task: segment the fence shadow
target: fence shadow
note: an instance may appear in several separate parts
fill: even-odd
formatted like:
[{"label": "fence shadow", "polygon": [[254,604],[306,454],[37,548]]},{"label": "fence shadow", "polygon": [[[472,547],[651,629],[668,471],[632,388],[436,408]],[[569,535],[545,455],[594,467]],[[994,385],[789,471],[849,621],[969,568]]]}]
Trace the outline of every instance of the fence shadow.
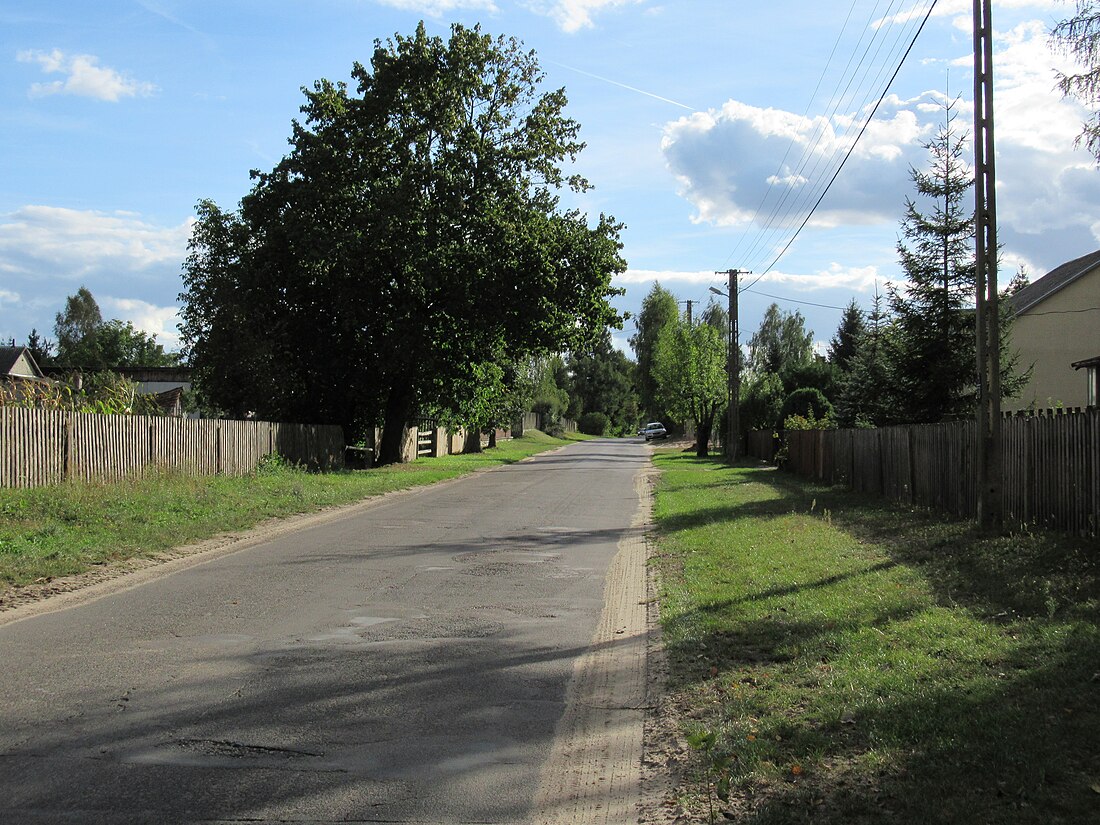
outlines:
[{"label": "fence shadow", "polygon": [[[1095,821],[1096,799],[1089,777],[1100,735],[1100,715],[1095,702],[1100,656],[1100,556],[1093,541],[1026,532],[984,537],[968,522],[779,473],[711,465],[707,490],[711,504],[692,516],[674,514],[660,519],[659,531],[666,533],[743,518],[779,519],[795,513],[830,519],[831,526],[857,541],[884,549],[887,558],[789,585],[749,587],[676,616],[666,628],[675,689],[710,697],[723,715],[717,724],[732,737],[728,743],[735,756],[749,754],[755,746],[743,736],[769,695],[753,700],[761,691],[784,690],[800,693],[790,716],[752,732],[780,753],[800,755],[799,771],[780,781],[748,784],[735,796],[730,815],[756,825],[787,823],[1038,823]],[[936,676],[902,679],[870,700],[850,706],[846,715],[823,713],[846,689],[828,682],[831,658],[853,654],[836,646],[836,638],[884,634],[915,624],[930,611],[926,597],[882,607],[874,595],[882,577],[903,566],[914,571],[931,592],[936,607],[960,608],[977,633],[998,639],[997,653],[989,660],[955,660],[950,639],[945,639],[942,665],[924,663]],[[853,594],[848,616],[819,617],[775,605],[838,586]],[[808,656],[820,658],[820,674],[798,690],[769,678]],[[762,500],[731,504],[713,503],[715,491],[740,484],[761,485]],[[769,604],[766,617],[751,613],[720,630],[690,633],[687,629],[714,627],[713,617],[754,603]],[[899,755],[878,773],[859,771],[878,753]],[[871,669],[892,667],[887,657],[864,662]],[[672,462],[666,481],[675,486],[678,458]],[[714,678],[713,673],[738,674],[732,683]]]}]

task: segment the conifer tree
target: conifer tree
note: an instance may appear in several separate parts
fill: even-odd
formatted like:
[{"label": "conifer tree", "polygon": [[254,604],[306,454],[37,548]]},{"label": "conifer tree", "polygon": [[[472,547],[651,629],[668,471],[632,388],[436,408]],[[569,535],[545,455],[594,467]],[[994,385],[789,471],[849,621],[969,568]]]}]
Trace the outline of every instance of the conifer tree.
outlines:
[{"label": "conifer tree", "polygon": [[909,422],[933,422],[970,414],[976,397],[974,313],[969,309],[975,289],[974,232],[973,214],[964,200],[974,181],[963,158],[966,136],[955,129],[955,102],[945,102],[945,122],[925,146],[931,159],[927,171],[911,168],[910,172],[917,194],[927,207],[907,197],[898,250],[907,285],[888,285],[888,298],[896,332],[888,349],[897,401],[897,420]]},{"label": "conifer tree", "polygon": [[871,310],[855,343],[855,351],[849,363],[849,368],[842,381],[835,411],[838,424],[843,427],[866,426],[887,423],[892,419],[893,395],[886,349],[890,326],[881,295],[876,289]]},{"label": "conifer tree", "polygon": [[1078,145],[1084,144],[1090,153],[1100,162],[1100,3],[1095,0],[1076,0],[1076,14],[1059,22],[1052,30],[1051,35],[1054,46],[1072,57],[1082,70],[1071,74],[1058,73],[1058,85],[1063,94],[1075,97],[1091,111],[1077,140]]},{"label": "conifer tree", "polygon": [[864,315],[854,297],[846,307],[835,335],[829,344],[828,353],[830,362],[842,372],[847,372],[856,353],[859,341],[865,330]]}]

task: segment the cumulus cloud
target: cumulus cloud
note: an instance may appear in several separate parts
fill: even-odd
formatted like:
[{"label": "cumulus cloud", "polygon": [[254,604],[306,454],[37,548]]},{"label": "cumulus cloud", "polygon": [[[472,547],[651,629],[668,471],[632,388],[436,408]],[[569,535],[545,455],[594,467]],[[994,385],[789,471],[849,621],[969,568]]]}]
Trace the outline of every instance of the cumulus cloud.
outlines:
[{"label": "cumulus cloud", "polygon": [[462,11],[483,11],[489,13],[495,13],[500,10],[492,0],[378,0],[381,4],[427,16],[434,19],[438,19],[450,13]]},{"label": "cumulus cloud", "polygon": [[[967,31],[971,31],[973,16],[973,0],[938,0],[930,16],[942,18],[951,17],[958,18],[958,26]],[[1065,0],[997,0],[998,10],[1025,9],[1029,12],[1036,12],[1055,9],[1059,7],[1065,8]],[[875,28],[898,23],[905,23],[918,18],[922,18],[928,13],[929,3],[925,2],[901,13],[878,19],[874,24]]]},{"label": "cumulus cloud", "polygon": [[167,305],[180,290],[180,271],[194,222],[192,217],[176,226],[159,226],[134,213],[85,211],[43,206],[27,206],[0,217],[0,265],[8,292],[0,292],[0,336],[20,337],[32,326],[44,331],[52,328],[53,315],[63,307],[65,296],[74,293],[79,285],[87,286],[100,304],[105,316],[131,321],[136,327],[157,336],[159,342],[169,348],[179,347],[177,307]]},{"label": "cumulus cloud", "polygon": [[[1081,255],[1100,240],[1095,214],[1100,198],[1100,172],[1091,156],[1073,146],[1087,113],[1075,100],[1062,98],[1055,89],[1054,70],[1073,68],[1050,51],[1044,24],[1033,20],[997,34],[996,88],[998,208],[1002,242],[1023,260],[1037,261],[1039,270],[1059,264],[1066,251]],[[681,195],[693,205],[695,222],[758,229],[767,225],[775,234],[762,243],[770,250],[805,218],[845,150],[860,119],[851,115],[804,118],[787,111],[757,108],[736,101],[666,124],[663,145],[666,162],[678,181]],[[897,224],[904,196],[913,191],[908,168],[927,166],[927,151],[922,147],[943,122],[943,95],[930,91],[910,99],[888,97],[809,224],[820,227]],[[957,129],[969,133],[973,127],[970,101],[958,101]],[[951,62],[966,70],[970,68],[970,55]],[[1049,248],[1057,232],[1057,249]]]},{"label": "cumulus cloud", "polygon": [[64,79],[32,84],[29,90],[30,97],[41,97],[59,94],[76,95],[104,101],[117,102],[123,97],[146,96],[153,94],[157,89],[153,84],[132,79],[113,69],[100,65],[97,57],[83,54],[67,55],[57,48],[49,52],[29,50],[18,52],[17,61],[37,64],[45,74],[62,74]]},{"label": "cumulus cloud", "polygon": [[[680,193],[697,208],[696,221],[724,225],[762,224],[797,225],[805,217],[853,139],[860,120],[850,114],[828,117],[805,117],[773,108],[762,109],[731,99],[719,109],[684,117],[666,126],[662,146],[668,165],[680,184]],[[906,182],[909,166],[919,161],[924,143],[936,124],[936,94],[928,93],[913,100],[891,98],[885,101],[813,221],[818,225],[830,226],[842,223],[868,224],[885,220],[897,213],[897,192]]]},{"label": "cumulus cloud", "polygon": [[593,16],[604,11],[627,6],[644,4],[647,0],[534,0],[526,4],[532,11],[549,17],[556,22],[563,31],[570,33],[576,32],[582,29],[595,27]]},{"label": "cumulus cloud", "polygon": [[180,265],[184,257],[194,218],[174,227],[157,226],[144,221],[136,214],[124,212],[109,213],[42,206],[27,206],[0,218],[0,252],[11,273],[26,275],[44,271],[68,280],[78,280],[91,273],[106,271],[137,273],[164,264]]},{"label": "cumulus cloud", "polygon": [[178,307],[174,306],[163,307],[137,299],[106,297],[99,301],[105,317],[116,318],[133,323],[135,327],[149,334],[155,335],[158,343],[170,351],[178,350],[180,343],[178,327],[179,321]]}]

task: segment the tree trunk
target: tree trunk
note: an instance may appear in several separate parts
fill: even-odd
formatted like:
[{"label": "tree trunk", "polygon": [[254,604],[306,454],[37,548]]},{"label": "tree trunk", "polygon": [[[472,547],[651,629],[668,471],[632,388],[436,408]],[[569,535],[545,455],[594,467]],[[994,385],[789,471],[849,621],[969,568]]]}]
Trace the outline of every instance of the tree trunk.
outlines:
[{"label": "tree trunk", "polygon": [[406,387],[394,387],[387,400],[381,441],[376,458],[376,465],[383,465],[404,462],[404,457],[402,449],[405,440],[405,436],[412,410],[412,395]]},{"label": "tree trunk", "polygon": [[482,452],[481,443],[481,432],[479,427],[471,426],[467,428],[465,444],[462,454],[476,454]]},{"label": "tree trunk", "polygon": [[495,426],[489,431],[489,437],[488,448],[492,449],[497,446],[497,430]]},{"label": "tree trunk", "polygon": [[701,420],[697,421],[696,446],[696,453],[697,457],[708,457],[708,446],[710,434],[713,428],[714,413],[712,411],[703,416]]}]

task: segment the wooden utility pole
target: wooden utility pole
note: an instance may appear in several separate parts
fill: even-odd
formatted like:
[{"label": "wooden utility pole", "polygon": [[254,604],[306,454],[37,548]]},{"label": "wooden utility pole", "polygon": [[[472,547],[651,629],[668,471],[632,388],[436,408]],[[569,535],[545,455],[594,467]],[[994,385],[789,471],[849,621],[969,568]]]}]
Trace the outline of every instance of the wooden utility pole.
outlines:
[{"label": "wooden utility pole", "polygon": [[[732,269],[714,274],[728,275],[729,323],[728,362],[728,411],[724,450],[727,460],[732,463],[738,459],[739,434],[740,355],[738,311],[738,277],[742,274],[752,274],[747,271]],[[717,294],[722,294],[719,290],[711,288]]]},{"label": "wooden utility pole", "polygon": [[974,125],[976,276],[976,345],[979,386],[977,418],[978,444],[978,519],[982,529],[999,529],[1003,520],[1002,495],[1001,414],[999,307],[998,292],[993,87],[993,64],[991,0],[974,0]]}]

